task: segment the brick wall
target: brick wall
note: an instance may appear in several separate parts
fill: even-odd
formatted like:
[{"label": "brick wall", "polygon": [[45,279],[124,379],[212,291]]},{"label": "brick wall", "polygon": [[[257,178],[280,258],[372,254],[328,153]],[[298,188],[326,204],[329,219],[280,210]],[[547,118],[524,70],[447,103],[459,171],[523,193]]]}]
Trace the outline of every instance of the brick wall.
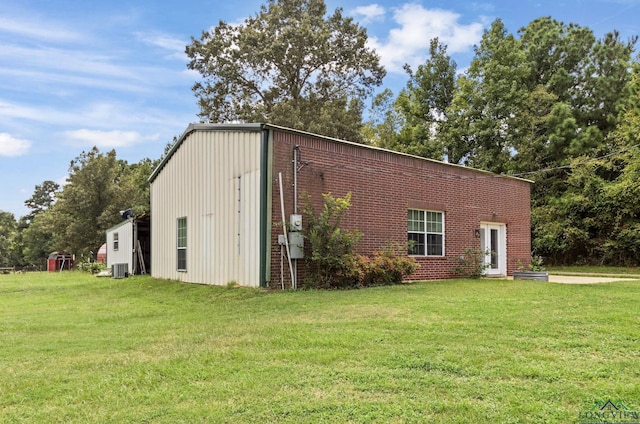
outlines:
[{"label": "brick wall", "polygon": [[[364,233],[357,252],[368,255],[390,242],[407,243],[407,208],[443,211],[445,215],[445,257],[415,257],[420,267],[410,278],[416,280],[450,278],[455,276],[451,270],[457,265],[456,259],[467,248],[480,248],[480,240],[474,235],[481,222],[505,223],[507,228],[507,273],[511,275],[518,265],[518,260],[528,263],[530,256],[530,184],[524,181],[500,177],[496,175],[338,141],[273,130],[274,148],[272,189],[273,209],[271,273],[271,286],[279,287],[281,279],[280,266],[281,257],[277,237],[282,231],[278,173],[282,172],[286,220],[293,211],[293,149],[299,145],[300,161],[298,175],[298,212],[302,213],[302,196],[305,192],[311,195],[316,210],[322,206],[322,193],[331,192],[336,198],[352,192],[352,205],[342,226],[348,229],[357,229]],[[299,281],[303,279],[305,271],[304,260],[298,263]],[[290,286],[290,278],[285,259],[284,275],[285,285]]]}]

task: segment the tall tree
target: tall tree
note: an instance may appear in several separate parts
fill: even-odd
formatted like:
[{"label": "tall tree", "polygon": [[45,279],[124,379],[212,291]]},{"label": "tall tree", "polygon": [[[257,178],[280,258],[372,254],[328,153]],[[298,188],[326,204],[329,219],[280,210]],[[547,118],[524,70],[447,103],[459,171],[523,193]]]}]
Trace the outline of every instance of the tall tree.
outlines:
[{"label": "tall tree", "polygon": [[363,98],[370,94],[375,86],[380,85],[385,74],[377,54],[366,45],[367,32],[350,18],[343,16],[341,8],[328,17],[324,0],[269,0],[254,17],[248,18],[240,25],[231,25],[221,20],[213,30],[204,32],[199,40],[192,38],[185,51],[191,60],[188,67],[202,74],[203,81],[196,83],[193,88],[201,109],[200,116],[212,122],[251,121],[266,122],[358,141],[361,137]]},{"label": "tall tree", "polygon": [[368,116],[362,131],[365,143],[379,147],[390,149],[398,149],[397,139],[397,135],[404,123],[403,117],[395,105],[395,100],[393,96],[393,92],[389,89],[385,89],[373,97]]},{"label": "tall tree", "polygon": [[567,25],[550,17],[541,17],[530,22],[527,26],[520,29],[519,31],[522,48],[526,55],[526,62],[530,69],[526,82],[528,88],[531,92],[538,86],[543,86],[550,93],[558,97],[558,101],[569,104],[573,101],[572,88],[576,86],[576,80],[583,71],[585,59],[589,57],[591,49],[595,41],[595,37],[592,31],[588,28],[573,24]]},{"label": "tall tree", "polygon": [[0,211],[0,266],[13,266],[19,263],[20,259],[20,254],[16,251],[15,241],[17,234],[17,223],[13,214],[5,211]]},{"label": "tall tree", "polygon": [[67,183],[58,196],[58,200],[47,213],[48,221],[43,220],[42,227],[49,229],[54,222],[54,248],[79,255],[86,254],[91,250],[95,252],[104,241],[105,230],[121,221],[120,210],[132,208],[139,213],[149,210],[148,186],[145,181],[152,169],[153,161],[145,160],[139,164],[131,166],[125,161],[117,159],[115,149],[103,154],[95,147],[87,152],[83,152],[70,163]]},{"label": "tall tree", "polygon": [[[522,110],[528,94],[524,81],[528,75],[528,68],[525,64],[525,56],[517,39],[509,33],[501,20],[497,19],[484,33],[479,45],[475,47],[475,56],[465,76],[458,81],[458,89],[448,111],[449,122],[443,129],[443,139],[452,146],[451,150],[450,161],[454,162],[458,161],[472,166],[497,172],[506,171],[517,137],[517,113]],[[462,139],[464,144],[456,141]]]},{"label": "tall tree", "polygon": [[23,203],[32,211],[25,218],[30,222],[39,213],[49,209],[55,201],[55,195],[60,189],[60,185],[50,180],[46,180],[41,184],[36,186],[33,195]]},{"label": "tall tree", "polygon": [[127,209],[133,209],[135,216],[150,212],[150,186],[147,180],[161,160],[152,160],[148,158],[144,158],[139,163],[129,164],[124,161],[120,161],[121,175],[118,180],[118,187],[117,194],[113,200],[119,205],[127,205]]},{"label": "tall tree", "polygon": [[[572,263],[579,262],[614,265],[639,265],[640,250],[640,207],[637,201],[640,191],[638,184],[640,172],[640,66],[636,61],[626,87],[627,99],[621,103],[616,128],[608,133],[607,137],[600,146],[569,162],[569,166],[563,169],[566,175],[563,190],[556,190],[533,206],[532,212],[534,249],[556,263]],[[546,181],[541,181],[541,186],[547,185]]]},{"label": "tall tree", "polygon": [[[574,158],[593,152],[603,144],[609,132],[615,128],[620,107],[628,97],[629,68],[636,38],[623,42],[616,31],[606,34],[601,40],[597,40],[590,29],[573,24],[566,25],[549,17],[544,17],[535,20],[519,31],[522,45],[530,71],[526,81],[530,95],[529,104],[539,103],[532,93],[548,93],[549,98],[554,98],[552,110],[536,110],[529,107],[529,111],[544,113],[538,117],[546,123],[537,127],[537,137],[540,142],[537,157],[527,158],[516,156],[516,163],[523,168],[532,166],[546,168],[565,166]],[[519,152],[528,147],[529,138],[523,136],[513,148]],[[531,115],[525,109],[523,122],[531,122]]]},{"label": "tall tree", "polygon": [[47,256],[55,250],[54,243],[54,233],[58,227],[54,219],[54,215],[48,210],[37,214],[30,220],[29,225],[21,231],[22,241],[22,252],[25,263],[31,265],[35,266],[39,269],[45,269]]},{"label": "tall tree", "polygon": [[[116,195],[118,179],[121,173],[121,166],[117,159],[115,150],[103,154],[95,147],[87,152],[83,152],[70,163],[69,172],[67,183],[59,195],[59,199],[52,210],[56,224],[55,232],[55,244],[58,249],[79,255],[86,254],[91,250],[95,251],[103,242],[105,229],[119,221],[118,207],[112,204],[112,200]],[[119,207],[124,208],[124,204]]]},{"label": "tall tree", "polygon": [[429,57],[425,63],[418,66],[415,73],[408,64],[404,68],[409,77],[406,88],[401,91],[396,101],[395,106],[404,118],[405,122],[398,135],[396,149],[404,152],[435,159],[442,159],[446,152],[441,139],[438,135],[441,123],[446,121],[449,108],[453,100],[455,85],[456,64],[447,53],[447,47],[436,38],[430,41]]}]

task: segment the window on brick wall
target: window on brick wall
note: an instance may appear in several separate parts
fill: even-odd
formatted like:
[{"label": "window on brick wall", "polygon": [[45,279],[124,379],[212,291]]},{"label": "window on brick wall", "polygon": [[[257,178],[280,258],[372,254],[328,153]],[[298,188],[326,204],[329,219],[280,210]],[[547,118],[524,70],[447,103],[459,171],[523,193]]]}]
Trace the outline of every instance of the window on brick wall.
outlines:
[{"label": "window on brick wall", "polygon": [[419,256],[444,256],[444,212],[410,209],[408,211],[408,254]]},{"label": "window on brick wall", "polygon": [[187,217],[178,218],[177,223],[177,271],[187,271]]}]

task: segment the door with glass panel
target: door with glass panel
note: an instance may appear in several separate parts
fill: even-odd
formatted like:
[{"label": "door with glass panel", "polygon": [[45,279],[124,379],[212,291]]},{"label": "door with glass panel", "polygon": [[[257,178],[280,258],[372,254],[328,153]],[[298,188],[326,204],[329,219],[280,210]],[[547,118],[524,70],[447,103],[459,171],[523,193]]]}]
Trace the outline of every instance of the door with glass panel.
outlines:
[{"label": "door with glass panel", "polygon": [[506,248],[506,225],[494,223],[481,223],[480,228],[480,247],[483,253],[485,267],[485,274],[489,276],[497,276],[506,275],[506,259],[507,255]]}]

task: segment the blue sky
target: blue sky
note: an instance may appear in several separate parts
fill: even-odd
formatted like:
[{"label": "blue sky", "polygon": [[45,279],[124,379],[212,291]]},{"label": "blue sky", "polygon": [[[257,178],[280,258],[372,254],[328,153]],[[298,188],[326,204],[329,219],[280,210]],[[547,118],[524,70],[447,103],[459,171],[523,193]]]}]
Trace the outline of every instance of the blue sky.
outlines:
[{"label": "blue sky", "polygon": [[[32,195],[36,185],[48,180],[64,183],[70,161],[95,144],[102,152],[115,148],[119,158],[134,163],[145,157],[158,158],[169,140],[181,134],[190,122],[196,122],[198,109],[190,87],[200,76],[188,70],[184,48],[192,36],[196,37],[222,20],[237,24],[260,9],[261,0],[237,0],[230,2],[215,0],[147,0],[142,2],[133,0],[0,0],[0,182],[0,210],[11,212],[18,218],[28,212],[23,202]],[[338,7],[365,27],[388,72],[383,86],[396,92],[407,82],[402,66],[405,62],[414,65],[424,62],[430,39],[437,36],[447,45],[460,70],[467,67],[482,33],[494,19],[501,18],[510,32],[514,33],[535,18],[549,15],[566,23],[573,22],[590,28],[599,36],[616,28],[624,39],[640,33],[640,0],[609,0],[595,1],[567,0],[523,2],[508,0],[481,1],[408,1],[326,0],[329,12]]]}]

